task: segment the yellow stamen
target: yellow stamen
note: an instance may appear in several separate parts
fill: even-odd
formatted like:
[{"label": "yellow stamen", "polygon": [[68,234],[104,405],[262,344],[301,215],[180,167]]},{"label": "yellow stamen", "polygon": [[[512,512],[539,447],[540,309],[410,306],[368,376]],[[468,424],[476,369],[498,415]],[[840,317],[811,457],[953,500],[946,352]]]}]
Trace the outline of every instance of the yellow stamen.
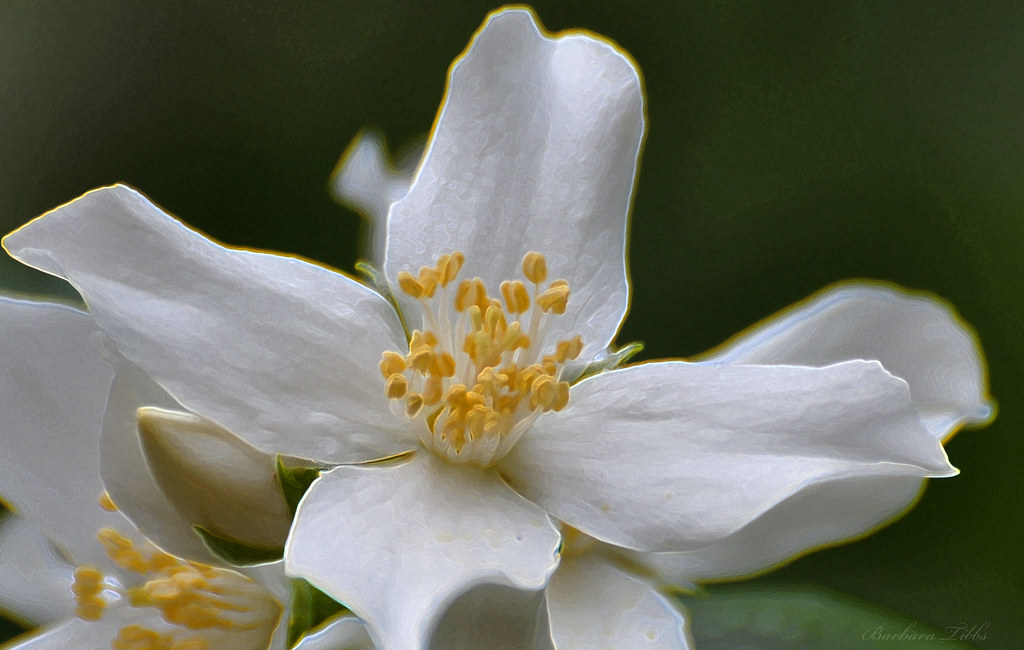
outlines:
[{"label": "yellow stamen", "polygon": [[583,345],[579,335],[556,343],[555,349],[542,356],[533,344],[534,339],[541,340],[547,317],[564,313],[570,293],[566,280],[557,280],[544,287],[540,285],[548,278],[545,256],[531,251],[523,258],[522,269],[526,280],[536,286],[533,299],[523,280],[510,280],[499,284],[500,300],[489,295],[480,277],[460,281],[452,297],[445,292],[438,294],[439,305],[432,300],[436,289],[454,283],[465,259],[459,252],[440,256],[435,267],[422,267],[415,278],[408,271],[398,274],[399,288],[425,305],[427,327],[412,332],[407,355],[394,351],[385,352],[379,367],[386,380],[385,394],[388,399],[403,400],[407,418],[425,417],[424,444],[451,460],[487,465],[506,453],[530,419],[540,413],[564,408],[569,400],[569,384],[560,380],[563,365],[580,355]]},{"label": "yellow stamen", "polygon": [[547,271],[546,260],[542,254],[535,252],[529,252],[524,257],[522,264],[522,269],[525,277],[533,284],[539,284],[545,281],[547,276]]}]

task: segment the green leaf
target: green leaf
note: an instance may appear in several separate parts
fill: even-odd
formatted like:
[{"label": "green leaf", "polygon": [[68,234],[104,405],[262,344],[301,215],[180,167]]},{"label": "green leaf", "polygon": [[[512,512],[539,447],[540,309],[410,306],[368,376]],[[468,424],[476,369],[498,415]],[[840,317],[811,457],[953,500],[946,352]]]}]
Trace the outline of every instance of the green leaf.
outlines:
[{"label": "green leaf", "polygon": [[349,610],[323,592],[317,589],[305,580],[297,578],[291,580],[291,591],[290,612],[287,631],[287,644],[290,649],[307,633],[317,627],[330,618]]},{"label": "green leaf", "polygon": [[644,348],[644,344],[640,342],[632,342],[615,351],[610,353],[608,357],[588,364],[574,383],[586,378],[606,371],[615,369],[627,362]]},{"label": "green leaf", "polygon": [[949,650],[970,647],[966,642],[985,640],[989,624],[981,621],[974,625],[961,626],[959,621],[941,630],[880,607],[822,589],[806,586],[721,585],[708,588],[695,595],[679,595],[679,599],[690,612],[689,621],[697,648],[781,648],[802,647],[846,649],[851,648],[865,649],[879,643],[888,648],[894,641],[910,642],[914,649],[942,648]]},{"label": "green leaf", "polygon": [[285,498],[293,515],[296,511],[299,503],[313,481],[320,477],[321,468],[299,466],[291,467],[285,466],[280,455],[276,457],[277,477]]},{"label": "green leaf", "polygon": [[282,559],[284,547],[264,547],[254,546],[220,537],[202,526],[194,525],[193,529],[198,533],[206,547],[214,554],[230,564],[238,566],[246,566],[276,561]]}]

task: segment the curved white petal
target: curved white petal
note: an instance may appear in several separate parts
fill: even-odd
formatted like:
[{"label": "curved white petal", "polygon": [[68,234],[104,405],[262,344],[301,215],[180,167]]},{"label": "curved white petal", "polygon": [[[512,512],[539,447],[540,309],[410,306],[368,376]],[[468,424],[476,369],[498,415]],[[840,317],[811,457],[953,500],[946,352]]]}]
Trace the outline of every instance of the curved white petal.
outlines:
[{"label": "curved white petal", "polygon": [[21,517],[9,516],[0,524],[0,611],[36,625],[55,622],[73,614],[75,603],[70,587],[73,580],[73,568],[56,557],[55,550],[34,523]]},{"label": "curved white petal", "polygon": [[19,261],[68,280],[82,293],[94,318],[127,358],[142,367],[189,410],[216,421],[263,450],[329,461],[361,460],[406,450],[401,423],[389,414],[377,365],[384,349],[400,349],[406,340],[391,306],[379,295],[343,275],[294,258],[222,247],[176,221],[136,192],[122,185],[95,190],[33,221],[5,238],[4,247]]},{"label": "curved white petal", "polygon": [[391,204],[404,196],[409,189],[416,166],[422,152],[422,147],[417,147],[394,164],[387,152],[383,136],[375,130],[363,130],[353,140],[339,162],[332,179],[332,187],[335,197],[343,203],[361,213],[366,220],[369,233],[363,251],[371,263],[379,267],[383,264],[386,239],[386,221]]},{"label": "curved white petal", "polygon": [[304,578],[345,605],[366,622],[371,636],[380,647],[414,650],[425,647],[430,631],[454,597],[480,583],[494,583],[530,590],[541,589],[557,565],[558,534],[545,513],[508,489],[493,473],[470,467],[456,467],[426,454],[420,454],[401,464],[336,467],[313,484],[300,505],[285,552],[286,572]]},{"label": "curved white petal", "polygon": [[624,253],[626,225],[644,127],[643,97],[638,71],[627,56],[610,43],[584,33],[572,32],[552,37],[542,32],[531,12],[522,8],[493,12],[461,58],[451,68],[447,91],[421,167],[407,195],[392,206],[388,224],[386,272],[393,282],[399,272],[434,265],[439,254],[460,249],[466,256],[463,277],[481,276],[490,291],[497,292],[499,281],[522,278],[521,261],[526,251],[545,253],[550,274],[569,281],[572,293],[565,316],[552,320],[550,335],[561,340],[579,332],[587,346],[582,356],[589,359],[607,348],[627,310],[628,292]]},{"label": "curved white petal", "polygon": [[686,622],[681,611],[648,583],[625,573],[593,554],[566,557],[546,590],[552,633],[558,648],[585,648],[595,650],[645,649],[680,650],[692,647],[686,631]]},{"label": "curved white petal", "polygon": [[956,313],[951,306],[934,297],[880,284],[857,282],[836,285],[787,310],[768,318],[702,357],[703,360],[740,364],[778,364],[822,366],[853,359],[879,360],[888,371],[906,381],[924,422],[937,437],[944,437],[963,424],[984,422],[992,413],[982,349],[974,332]]},{"label": "curved white petal", "polygon": [[364,623],[354,616],[344,615],[331,621],[311,634],[302,637],[292,650],[374,650],[374,646],[367,632]]},{"label": "curved white petal", "polygon": [[782,564],[818,547],[865,534],[900,514],[915,501],[922,488],[922,479],[899,476],[868,476],[824,482],[810,485],[779,504],[744,528],[713,545],[687,553],[631,553],[635,560],[652,568],[666,582],[683,585],[696,581],[749,575]]},{"label": "curved white petal", "polygon": [[541,416],[499,466],[519,492],[565,522],[603,541],[638,550],[682,551],[703,547],[739,530],[782,501],[814,482],[861,476],[945,476],[955,474],[938,442],[921,426],[904,382],[891,376],[876,362],[855,361],[823,368],[787,366],[733,366],[676,362],[651,363],[601,374],[575,385],[566,410]]},{"label": "curved white petal", "polygon": [[113,502],[141,533],[166,551],[179,557],[210,562],[211,555],[192,528],[193,523],[174,506],[157,484],[147,464],[139,438],[137,426],[137,410],[143,406],[155,406],[170,409],[181,407],[142,370],[112,351],[110,357],[116,368],[116,376],[110,388],[100,444],[101,456],[100,470],[105,487]]},{"label": "curved white petal", "polygon": [[0,410],[3,414],[0,443],[0,494],[20,515],[32,519],[44,534],[57,542],[79,562],[92,560],[96,549],[95,532],[104,525],[124,524],[122,516],[105,511],[98,505],[104,489],[99,477],[99,440],[106,396],[113,374],[100,355],[98,345],[99,332],[89,315],[68,307],[0,298],[0,321],[4,330],[0,340]]},{"label": "curved white petal", "polygon": [[18,638],[9,646],[4,646],[5,650],[67,650],[71,648],[109,648],[119,629],[119,623],[112,621],[90,622],[75,618],[71,618],[51,627],[46,627]]},{"label": "curved white petal", "polygon": [[457,598],[438,621],[430,640],[430,650],[554,650],[550,629],[545,594],[544,590],[528,591],[497,584],[482,584],[468,590]]}]

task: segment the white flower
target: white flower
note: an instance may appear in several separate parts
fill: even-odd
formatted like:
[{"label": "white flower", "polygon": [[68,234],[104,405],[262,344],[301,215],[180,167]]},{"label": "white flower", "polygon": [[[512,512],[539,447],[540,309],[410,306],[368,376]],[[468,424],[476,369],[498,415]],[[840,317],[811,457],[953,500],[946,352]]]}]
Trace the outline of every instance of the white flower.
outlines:
[{"label": "white flower", "polygon": [[[550,645],[549,615],[556,635],[593,622],[594,612],[632,600],[614,627],[629,646],[685,644],[681,617],[651,585],[585,557],[571,562],[543,594],[559,562],[560,536],[552,517],[612,546],[643,552],[694,552],[730,540],[806,491],[846,483],[865,486],[954,474],[937,439],[922,425],[910,388],[875,361],[852,360],[821,367],[668,361],[612,370],[572,383],[587,364],[604,359],[627,308],[626,223],[644,126],[640,80],[630,60],[609,43],[578,32],[549,38],[526,10],[493,13],[451,72],[448,94],[409,193],[390,208],[383,270],[413,336],[407,340],[398,312],[383,296],[340,274],[296,259],[221,247],[173,220],[135,192],[120,185],[95,191],[36,220],[4,239],[8,252],[25,263],[65,278],[82,293],[96,322],[126,358],[144,370],[184,408],[237,434],[259,449],[338,465],[313,484],[300,506],[286,550],[287,568],[332,595],[362,618],[380,648],[419,648],[450,629],[473,632],[483,611],[500,625],[534,613],[535,626],[519,625],[513,647]],[[350,465],[397,454],[391,462]]]},{"label": "white flower", "polygon": [[[231,570],[183,560],[153,546],[113,504],[100,479],[100,434],[107,394],[114,373],[101,359],[97,345],[99,333],[88,314],[64,306],[0,299],[0,319],[5,327],[0,357],[4,455],[0,460],[0,491],[17,514],[4,524],[0,568],[0,596],[4,609],[28,621],[49,625],[16,647],[33,648],[101,647],[134,648],[140,643],[209,643],[212,647],[268,648],[282,611],[271,568],[249,577]],[[178,521],[149,480],[133,484],[140,501],[154,507],[150,515],[169,532]],[[185,548],[188,556],[211,564],[213,559],[187,526],[170,543]]]}]

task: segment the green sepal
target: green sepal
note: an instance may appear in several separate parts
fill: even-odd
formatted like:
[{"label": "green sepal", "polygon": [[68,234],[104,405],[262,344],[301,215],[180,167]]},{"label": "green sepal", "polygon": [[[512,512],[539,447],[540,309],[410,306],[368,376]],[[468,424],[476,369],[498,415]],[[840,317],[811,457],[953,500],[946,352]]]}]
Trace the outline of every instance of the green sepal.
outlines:
[{"label": "green sepal", "polygon": [[618,368],[644,349],[644,344],[641,342],[632,342],[613,352],[603,359],[592,362],[586,366],[574,383],[594,375]]},{"label": "green sepal", "polygon": [[276,459],[277,479],[293,516],[296,512],[299,503],[311,484],[320,476],[321,468],[298,466],[291,467],[284,465],[282,458],[279,454]]},{"label": "green sepal", "polygon": [[675,594],[689,612],[688,619],[696,647],[811,648],[861,649],[881,641],[887,648],[892,641],[909,641],[914,650],[928,648],[954,649],[968,647],[965,642],[984,640],[987,635],[987,624],[936,629],[882,607],[819,588],[805,586],[740,584],[709,586],[692,595]]},{"label": "green sepal", "polygon": [[400,306],[384,273],[366,261],[360,261],[355,264],[355,268],[365,279],[367,284],[376,291],[392,305],[398,316],[406,335],[406,339],[409,340],[411,335],[405,321],[403,313]]},{"label": "green sepal", "polygon": [[284,547],[264,547],[251,545],[223,538],[199,525],[194,525],[193,529],[200,537],[205,545],[214,555],[228,563],[237,566],[247,566],[267,563],[282,559]]},{"label": "green sepal", "polygon": [[287,648],[293,648],[303,636],[329,619],[343,612],[348,611],[346,607],[339,603],[323,592],[317,589],[304,579],[294,577],[291,581],[290,608],[287,631]]}]

